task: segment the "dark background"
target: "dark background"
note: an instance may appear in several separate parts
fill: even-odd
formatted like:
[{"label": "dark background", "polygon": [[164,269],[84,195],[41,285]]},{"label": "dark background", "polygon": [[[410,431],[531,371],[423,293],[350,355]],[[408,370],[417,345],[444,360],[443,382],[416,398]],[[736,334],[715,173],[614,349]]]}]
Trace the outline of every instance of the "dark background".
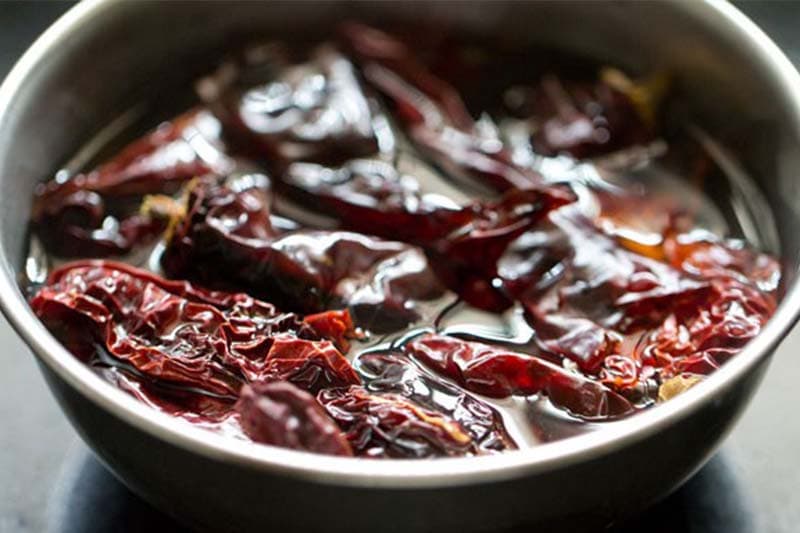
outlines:
[{"label": "dark background", "polygon": [[[128,492],[93,457],[65,420],[47,389],[29,352],[0,316],[0,470],[0,533],[64,532],[82,533],[179,531],[179,527]],[[687,485],[621,531],[657,533],[794,533],[800,530],[800,422],[797,418],[800,330],[795,330],[779,350],[758,395],[722,449]],[[0,78],[4,75],[37,35],[72,4],[62,2],[0,1]],[[796,65],[800,66],[800,2],[750,2],[737,4],[781,46]]]}]

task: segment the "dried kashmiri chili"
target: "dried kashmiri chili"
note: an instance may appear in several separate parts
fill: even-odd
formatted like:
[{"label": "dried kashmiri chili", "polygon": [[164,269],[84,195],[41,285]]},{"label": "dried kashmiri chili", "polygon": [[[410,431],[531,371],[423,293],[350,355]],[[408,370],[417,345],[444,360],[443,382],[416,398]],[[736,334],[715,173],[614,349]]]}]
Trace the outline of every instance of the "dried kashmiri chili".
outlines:
[{"label": "dried kashmiri chili", "polygon": [[539,233],[526,236],[529,241],[516,243],[517,247],[501,259],[499,270],[505,289],[521,303],[543,349],[574,360],[585,373],[597,374],[607,356],[618,355],[623,348],[623,334],[660,324],[670,313],[695,306],[709,294],[710,288],[706,281],[686,274],[670,266],[626,249],[596,226],[593,221],[574,210],[565,210],[552,217],[551,226],[539,228]]},{"label": "dried kashmiri chili", "polygon": [[655,78],[646,84],[635,84],[618,71],[606,68],[599,79],[591,81],[566,81],[552,75],[544,76],[535,87],[527,91],[517,88],[512,113],[522,116],[533,124],[532,144],[536,153],[547,156],[554,156],[565,153],[580,159],[594,157],[652,140],[652,123],[656,101],[664,90],[666,83],[662,77]]},{"label": "dried kashmiri chili", "polygon": [[507,291],[498,288],[499,275],[497,268],[498,261],[512,242],[530,230],[549,213],[569,201],[570,196],[546,193],[531,189],[509,191],[498,202],[475,204],[471,207],[475,210],[472,220],[446,237],[439,240],[426,247],[429,258],[437,273],[443,282],[467,302],[484,310],[501,311],[513,304]]},{"label": "dried kashmiri chili", "polygon": [[774,259],[735,244],[668,230],[660,246],[641,245],[628,239],[614,239],[577,212],[561,212],[552,219],[554,226],[538,235],[529,235],[528,247],[522,244],[503,258],[499,268],[506,290],[521,301],[541,347],[551,353],[571,359],[586,373],[597,376],[614,389],[633,394],[636,389],[651,388],[646,382],[651,379],[666,380],[683,372],[706,374],[716,368],[757,334],[775,310],[780,269]]},{"label": "dried kashmiri chili", "polygon": [[419,181],[413,176],[401,174],[393,164],[379,159],[354,159],[338,167],[329,167],[312,163],[295,163],[291,165],[281,179],[290,194],[305,204],[336,217],[346,229],[413,243],[430,243],[447,235],[470,222],[474,216],[470,209],[457,204],[449,198],[434,194],[426,194],[421,191]]},{"label": "dried kashmiri chili", "polygon": [[108,364],[116,364],[142,378],[164,384],[189,388],[196,392],[222,398],[235,399],[242,384],[255,381],[291,381],[313,392],[325,387],[338,387],[360,383],[359,379],[346,359],[334,346],[297,315],[279,312],[274,306],[243,294],[228,294],[206,291],[188,283],[165,280],[148,272],[118,263],[98,261],[82,261],[68,264],[53,272],[48,281],[30,301],[34,312],[75,354],[83,358],[103,357]]},{"label": "dried kashmiri chili", "polygon": [[206,109],[194,109],[159,127],[126,147],[114,157],[95,169],[63,180],[58,177],[37,187],[32,212],[32,220],[35,231],[51,251],[64,257],[121,255],[130,252],[135,245],[154,240],[164,229],[164,219],[137,212],[141,199],[144,194],[171,193],[177,190],[182,183],[196,176],[212,172],[226,172],[233,168],[233,161],[225,152],[219,137],[221,128],[219,123]]},{"label": "dried kashmiri chili", "polygon": [[429,246],[457,234],[468,234],[477,228],[498,233],[524,219],[528,225],[555,209],[575,200],[575,195],[565,187],[555,186],[519,191],[510,191],[498,201],[472,201],[464,205],[459,205],[449,199],[436,194],[423,194],[418,180],[414,176],[400,174],[394,165],[375,159],[356,159],[336,168],[306,163],[294,163],[281,179],[301,201],[316,203],[315,207],[333,215],[348,229],[425,246]]},{"label": "dried kashmiri chili", "polygon": [[356,455],[371,457],[417,458],[472,455],[479,453],[475,444],[465,429],[450,417],[422,407],[400,395],[389,393],[372,393],[359,386],[354,386],[347,389],[330,389],[321,391],[316,398],[344,432]]},{"label": "dried kashmiri chili", "polygon": [[[509,167],[503,171],[517,180],[514,184],[489,172],[488,180],[502,180],[501,191],[516,185],[526,190],[509,192],[512,198],[489,204],[476,203],[458,208],[433,204],[430,200],[421,198],[409,183],[398,183],[392,166],[377,161],[352,161],[337,171],[307,164],[290,166],[283,181],[295,192],[335,212],[343,221],[346,228],[401,240],[425,246],[444,282],[467,300],[491,309],[502,309],[511,303],[491,286],[495,263],[506,245],[534,222],[554,208],[574,200],[574,196],[566,190],[554,187],[543,188],[539,177],[515,166],[507,153],[487,159],[481,150],[490,144],[481,139],[477,155],[467,156],[469,168],[480,170],[487,164]],[[247,100],[236,89],[238,68],[231,63],[222,67],[215,81],[208,81],[207,99],[222,107],[223,120],[235,131],[249,133],[265,153],[273,156],[270,161],[279,176],[284,174],[286,151],[275,147],[285,140],[284,122],[294,128],[312,128],[315,124],[308,113],[298,108],[295,100],[315,100],[298,94],[308,73],[321,84],[317,112],[341,118],[331,122],[348,130],[346,117],[368,119],[355,110],[370,111],[361,89],[353,76],[346,77],[329,87],[325,83],[333,71],[318,68],[315,63],[293,64],[278,60],[274,48],[263,54],[255,54],[271,83],[243,93],[259,101],[258,110],[248,127]],[[460,126],[472,123],[456,92],[426,72],[407,55],[387,61],[420,84],[444,107],[452,122]],[[320,149],[336,145],[336,136],[343,132],[326,130],[315,134],[313,147],[293,150],[294,160],[313,161],[321,158]],[[354,103],[349,113],[338,107],[343,101],[338,91],[347,91]],[[324,48],[316,60],[342,61],[336,53]],[[335,192],[321,180],[348,178],[349,185],[338,183]],[[360,48],[359,29],[355,27],[352,32],[357,51],[371,56]],[[259,132],[251,122],[256,122],[267,130]],[[277,142],[272,133],[274,128],[280,129]],[[423,121],[421,129],[435,127]],[[349,73],[351,66],[340,66]],[[273,102],[277,97],[284,105]]]},{"label": "dried kashmiri chili", "polygon": [[492,453],[510,449],[516,449],[516,445],[506,431],[500,414],[489,405],[431,374],[416,364],[409,358],[398,351],[361,354],[354,363],[358,371],[365,379],[365,389],[373,393],[390,393],[398,395],[425,409],[443,414],[459,424],[469,435],[473,442],[473,449],[478,453]]},{"label": "dried kashmiri chili", "polygon": [[413,143],[450,175],[472,179],[501,191],[536,188],[544,183],[543,177],[533,170],[516,164],[492,125],[474,121],[455,88],[434,75],[415,59],[414,54],[405,44],[382,31],[359,24],[348,24],[342,29],[344,44],[360,62],[363,74],[367,81],[392,103],[395,118],[399,119]]},{"label": "dried kashmiri chili", "polygon": [[689,274],[707,279],[722,278],[731,278],[768,294],[774,294],[778,289],[781,277],[780,264],[772,257],[747,247],[744,242],[736,240],[722,241],[705,232],[678,232],[673,226],[666,230],[662,244],[664,261]]},{"label": "dried kashmiri chili", "polygon": [[669,263],[690,274],[706,280],[711,287],[708,296],[693,307],[684,309],[669,316],[662,324],[645,335],[636,347],[636,353],[643,363],[659,369],[662,378],[676,377],[684,373],[704,375],[710,373],[743,348],[745,344],[757,335],[775,311],[780,278],[780,266],[773,258],[746,248],[741,242],[732,241],[724,242],[707,235],[682,234],[670,229],[666,233],[663,243],[663,255]]},{"label": "dried kashmiri chili", "polygon": [[239,422],[237,413],[233,410],[234,398],[211,396],[207,394],[199,393],[190,388],[174,386],[137,375],[129,370],[98,359],[91,363],[93,369],[106,380],[124,392],[151,408],[187,422],[193,425],[236,438],[248,438],[244,433]]},{"label": "dried kashmiri chili", "polygon": [[350,445],[340,430],[312,395],[288,382],[277,381],[275,382],[260,382],[244,386],[235,407],[240,416],[240,423],[245,433],[256,442],[324,454],[348,456],[354,455]]},{"label": "dried kashmiri chili", "polygon": [[335,163],[354,157],[371,155],[379,150],[379,129],[386,131],[385,119],[375,114],[372,104],[361,88],[352,63],[330,46],[321,46],[313,51],[307,61],[299,60],[277,44],[249,48],[242,56],[223,63],[216,72],[198,83],[198,92],[222,121],[236,144],[257,159],[264,160],[275,172],[296,160]]},{"label": "dried kashmiri chili", "polygon": [[443,288],[430,269],[423,253],[418,249],[402,243],[381,240],[350,232],[301,230],[278,235],[270,224],[267,191],[235,178],[228,180],[217,178],[199,180],[191,184],[186,194],[187,202],[184,217],[175,223],[161,262],[165,270],[172,277],[186,277],[210,286],[233,286],[278,303],[281,307],[302,312],[311,312],[348,306],[357,325],[375,330],[400,328],[417,318],[416,303],[443,295]]},{"label": "dried kashmiri chili", "polygon": [[623,397],[599,383],[578,373],[570,372],[537,356],[513,352],[489,345],[436,334],[426,334],[406,344],[404,348],[405,352],[437,371],[454,380],[468,390],[491,397],[501,398],[516,395],[526,396],[543,393],[549,397],[552,403],[578,417],[591,420],[618,417],[634,411],[632,405]]},{"label": "dried kashmiri chili", "polygon": [[340,220],[345,228],[384,237],[390,237],[418,245],[424,248],[442,281],[466,300],[481,308],[494,310],[508,307],[511,303],[490,284],[496,276],[496,262],[509,244],[550,212],[575,200],[574,195],[567,189],[557,186],[510,191],[497,201],[474,201],[462,206],[440,200],[438,196],[420,194],[418,180],[411,176],[401,176],[392,165],[376,160],[355,160],[335,169],[313,164],[301,163],[290,166],[283,179],[302,200],[317,205]]}]

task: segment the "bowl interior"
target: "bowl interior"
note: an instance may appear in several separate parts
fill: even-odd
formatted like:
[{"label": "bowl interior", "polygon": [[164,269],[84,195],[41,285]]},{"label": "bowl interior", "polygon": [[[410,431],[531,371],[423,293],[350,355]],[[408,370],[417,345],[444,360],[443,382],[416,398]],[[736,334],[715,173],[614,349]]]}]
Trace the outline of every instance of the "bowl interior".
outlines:
[{"label": "bowl interior", "polygon": [[[180,432],[80,367],[49,335],[30,312],[14,280],[24,263],[30,200],[35,184],[53,175],[74,152],[105,125],[138,102],[161,98],[177,87],[184,87],[218,60],[221,52],[249,39],[321,40],[346,19],[413,26],[417,24],[421,4],[410,2],[149,2],[99,1],[78,5],[39,41],[8,78],[0,94],[0,300],[11,321],[46,364],[86,394],[133,422],[173,439]],[[521,2],[439,2],[425,3],[426,18],[430,23],[483,38],[496,36],[521,45],[542,44],[642,73],[663,67],[673,73],[691,114],[711,133],[744,140],[735,148],[741,165],[752,176],[771,207],[771,215],[755,221],[769,233],[773,227],[786,270],[787,297],[765,332],[729,365],[703,385],[653,412],[641,414],[609,436],[587,435],[550,451],[537,448],[499,458],[473,460],[462,471],[484,471],[521,461],[540,463],[609,446],[614,440],[661,424],[704,401],[769,351],[793,322],[799,302],[794,285],[800,242],[800,180],[795,179],[795,169],[800,168],[800,103],[791,88],[799,86],[797,73],[771,43],[735,9],[723,3]],[[195,435],[188,439],[203,442],[200,452],[221,454],[224,447],[258,461],[325,468],[332,463],[293,452],[238,447]],[[407,463],[398,467],[381,466],[381,475],[433,475],[439,467],[420,469]],[[463,467],[450,465],[440,471],[450,473]]]}]

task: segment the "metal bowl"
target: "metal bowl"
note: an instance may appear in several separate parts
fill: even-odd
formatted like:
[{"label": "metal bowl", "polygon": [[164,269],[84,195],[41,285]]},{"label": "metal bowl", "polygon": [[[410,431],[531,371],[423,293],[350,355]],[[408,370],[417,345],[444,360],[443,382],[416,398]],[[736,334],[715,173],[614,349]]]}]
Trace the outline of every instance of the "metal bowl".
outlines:
[{"label": "metal bowl", "polygon": [[[800,243],[800,179],[800,77],[776,46],[740,12],[723,1],[694,2],[390,3],[323,2],[161,3],[100,0],[77,5],[38,39],[5,80],[0,93],[0,303],[11,324],[34,352],[49,385],[76,429],[104,462],[129,487],[156,506],[194,527],[227,531],[321,529],[328,531],[497,530],[525,523],[565,531],[604,526],[636,513],[677,487],[705,462],[732,426],[760,382],[774,349],[796,320],[800,306],[800,289],[796,282]],[[324,36],[343,18],[414,23],[422,10],[426,20],[481,36],[502,34],[521,43],[539,43],[577,52],[636,71],[665,66],[675,73],[688,104],[709,130],[738,133],[749,141],[738,155],[744,167],[756,177],[775,217],[756,221],[775,228],[786,269],[786,297],[762,334],[708,380],[665,404],[595,433],[492,457],[410,461],[336,458],[238,442],[182,425],[149,409],[105,382],[67,352],[33,315],[15,281],[24,261],[30,200],[35,183],[50,175],[88,138],[130,104],[160,97],[211,65],[220,51],[243,35],[309,40]]]}]

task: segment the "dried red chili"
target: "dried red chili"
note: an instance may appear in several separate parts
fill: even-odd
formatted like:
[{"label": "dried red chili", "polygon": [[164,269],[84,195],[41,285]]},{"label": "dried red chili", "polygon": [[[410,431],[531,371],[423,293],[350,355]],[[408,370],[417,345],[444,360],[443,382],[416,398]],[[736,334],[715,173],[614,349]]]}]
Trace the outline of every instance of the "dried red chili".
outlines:
[{"label": "dried red chili", "polygon": [[521,302],[543,348],[574,360],[584,372],[596,373],[606,357],[619,354],[624,334],[659,324],[671,313],[695,306],[709,295],[710,287],[708,282],[626,249],[596,226],[592,221],[574,210],[561,212],[552,219],[552,225],[529,237],[530,246],[522,243],[502,259],[499,269],[506,290]]},{"label": "dried red chili", "polygon": [[442,281],[467,301],[485,309],[497,310],[507,307],[512,303],[491,284],[496,275],[496,263],[509,244],[553,210],[574,200],[574,196],[568,189],[557,187],[509,191],[499,201],[473,201],[464,206],[446,205],[436,202],[435,197],[420,194],[416,178],[400,175],[393,166],[374,160],[355,160],[337,169],[308,164],[295,164],[290,167],[284,179],[303,200],[326,208],[340,220],[345,228],[380,236],[394,238],[422,246],[431,259],[431,263]]},{"label": "dried red chili", "polygon": [[282,307],[304,312],[314,312],[348,305],[358,325],[376,330],[401,328],[418,317],[414,302],[429,300],[442,295],[443,288],[430,269],[422,251],[403,243],[379,240],[356,233],[303,230],[277,235],[269,221],[269,202],[265,189],[234,180],[206,179],[197,181],[188,189],[186,214],[175,226],[162,259],[163,268],[171,276],[189,278],[208,286],[231,285],[275,302]]},{"label": "dried red chili", "polygon": [[780,266],[773,258],[746,248],[740,243],[715,240],[708,236],[698,237],[691,234],[680,234],[670,229],[665,236],[663,247],[667,261],[686,272],[708,280],[710,291],[707,297],[694,306],[675,313],[642,339],[636,348],[636,353],[645,364],[661,369],[661,374],[665,379],[686,372],[694,374],[707,374],[716,369],[758,334],[775,311],[780,278]]},{"label": "dried red chili", "polygon": [[537,123],[532,136],[532,143],[536,153],[548,156],[554,156],[565,153],[580,159],[599,156],[634,145],[646,143],[652,139],[652,133],[633,100],[618,87],[601,78],[591,82],[579,81],[564,81],[553,75],[543,77],[532,90],[525,92],[518,90],[515,105],[511,111]]},{"label": "dried red chili", "polygon": [[235,408],[240,416],[241,424],[246,434],[257,442],[295,449],[331,455],[353,456],[351,447],[340,430],[312,395],[284,380],[275,382],[260,382],[244,386]]},{"label": "dried red chili", "polygon": [[243,433],[238,417],[233,410],[233,399],[209,396],[186,388],[170,386],[135,374],[118,366],[113,366],[97,360],[91,365],[103,378],[144,404],[153,409],[188,422],[195,426],[204,428],[231,436],[247,438]]},{"label": "dried red chili", "polygon": [[775,308],[775,293],[780,276],[779,265],[772,258],[737,245],[695,237],[669,230],[655,255],[665,258],[668,265],[636,252],[647,248],[625,240],[616,240],[602,231],[589,220],[575,213],[561,212],[556,218],[550,232],[531,239],[536,250],[522,248],[509,254],[501,261],[500,272],[508,274],[504,279],[506,289],[522,301],[528,318],[543,349],[575,361],[584,372],[600,376],[608,384],[621,391],[638,386],[640,374],[652,375],[655,368],[664,379],[682,372],[705,374],[716,368],[758,333]]},{"label": "dried red chili", "polygon": [[622,396],[598,383],[578,373],[569,372],[540,357],[508,351],[486,344],[433,334],[427,334],[406,344],[404,349],[410,355],[437,371],[454,380],[468,390],[491,397],[501,398],[513,395],[525,396],[542,393],[546,394],[554,405],[567,410],[573,415],[587,419],[603,419],[621,416],[633,411],[632,405]]},{"label": "dried red chili", "polygon": [[250,48],[240,57],[226,61],[214,74],[198,83],[199,93],[226,125],[239,146],[256,158],[265,160],[276,172],[294,160],[335,163],[354,157],[370,155],[378,151],[380,120],[359,83],[350,61],[328,45],[316,48],[304,62],[276,44]]},{"label": "dried red chili", "polygon": [[73,176],[65,180],[56,179],[37,186],[32,211],[32,222],[37,233],[51,251],[65,257],[118,255],[127,253],[137,244],[154,240],[164,229],[163,219],[137,212],[142,195],[175,192],[183,181],[211,172],[227,172],[233,168],[233,161],[225,152],[220,140],[220,124],[204,109],[194,109],[159,127],[126,147],[110,160],[93,170]]},{"label": "dried red chili", "polygon": [[350,346],[349,339],[353,337],[355,329],[350,313],[346,310],[332,310],[305,316],[303,321],[310,326],[324,338],[332,341],[337,348],[344,353],[348,351]]},{"label": "dried red chili", "polygon": [[363,74],[367,81],[387,98],[393,105],[394,116],[402,122],[408,135],[416,145],[449,174],[473,179],[501,191],[537,188],[545,182],[541,175],[531,169],[516,164],[507,148],[491,128],[481,128],[472,118],[457,91],[443,80],[439,79],[418,62],[405,44],[382,31],[359,24],[350,24],[343,27],[342,35],[346,46],[360,62]]},{"label": "dried red chili", "polygon": [[319,401],[344,432],[356,455],[371,457],[417,458],[470,455],[478,453],[471,437],[460,424],[440,413],[426,409],[398,395],[390,393],[370,393],[362,387],[355,386],[348,389],[330,389],[321,391],[318,396]]},{"label": "dried red chili", "polygon": [[236,399],[242,383],[265,380],[290,380],[313,391],[328,386],[345,386],[361,382],[349,363],[334,346],[297,315],[279,312],[274,306],[242,294],[225,294],[209,292],[184,282],[167,281],[147,272],[117,263],[97,261],[85,261],[68,264],[53,272],[47,283],[31,300],[32,309],[65,343],[73,352],[82,357],[102,356],[144,377],[166,383],[188,387],[213,396]]},{"label": "dried red chili", "polygon": [[421,193],[418,180],[413,176],[401,175],[393,165],[379,160],[362,160],[351,160],[337,169],[314,164],[298,163],[291,165],[282,179],[303,202],[317,202],[317,207],[335,216],[348,229],[425,246],[434,244],[455,234],[467,234],[479,228],[496,232],[523,219],[529,223],[534,222],[551,211],[575,200],[575,195],[565,187],[555,186],[531,190],[512,190],[497,201],[473,201],[461,206],[439,195]]},{"label": "dried red chili", "polygon": [[310,163],[293,163],[282,178],[290,193],[301,202],[336,217],[346,229],[413,243],[431,243],[448,235],[457,229],[471,222],[475,215],[471,206],[465,207],[439,195],[421,193],[419,181],[413,176],[401,174],[393,164],[379,159],[354,159],[337,168]]},{"label": "dried red chili", "polygon": [[731,278],[766,293],[776,293],[781,277],[780,264],[773,257],[753,250],[738,240],[722,241],[706,233],[681,233],[672,228],[668,228],[662,241],[663,254],[666,261],[675,267],[689,274],[708,279],[719,278]]},{"label": "dried red chili", "polygon": [[402,397],[425,409],[439,413],[450,418],[461,426],[472,440],[471,453],[492,453],[516,448],[516,444],[506,431],[500,414],[486,403],[445,382],[424,370],[403,354],[397,352],[361,354],[355,362],[359,372],[365,379],[367,390],[374,393],[391,393]]}]

